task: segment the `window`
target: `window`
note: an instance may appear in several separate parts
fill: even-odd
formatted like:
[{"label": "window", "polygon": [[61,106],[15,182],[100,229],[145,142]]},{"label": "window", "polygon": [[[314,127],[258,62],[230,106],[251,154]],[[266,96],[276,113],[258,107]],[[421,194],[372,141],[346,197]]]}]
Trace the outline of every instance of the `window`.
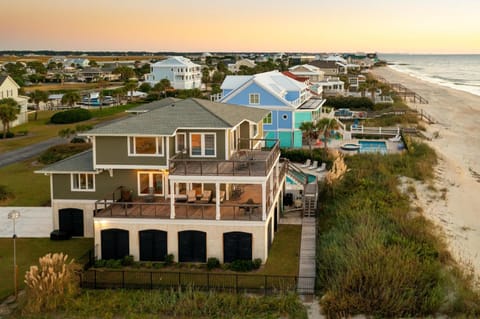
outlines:
[{"label": "window", "polygon": [[282,117],[283,120],[287,120],[288,119],[288,115],[287,114],[283,114]]},{"label": "window", "polygon": [[253,93],[249,94],[249,104],[260,104],[260,94],[256,93]]},{"label": "window", "polygon": [[190,156],[195,157],[195,156],[200,157],[198,156],[212,157],[216,156],[216,137],[215,133],[191,133],[190,136]]},{"label": "window", "polygon": [[186,149],[186,134],[184,133],[177,133],[176,136],[176,153],[182,152],[182,151]]},{"label": "window", "polygon": [[163,156],[163,138],[151,137],[129,137],[129,155],[142,156]]},{"label": "window", "polygon": [[266,124],[272,124],[272,113],[270,113],[263,119],[263,123]]},{"label": "window", "polygon": [[164,195],[163,186],[163,177],[162,173],[154,172],[138,172],[138,191],[139,195],[149,195],[153,192],[154,195]]},{"label": "window", "polygon": [[79,173],[75,174],[71,174],[71,190],[74,191],[95,191],[95,183],[94,174],[86,173]]},{"label": "window", "polygon": [[251,124],[251,137],[253,137],[257,136],[258,133],[258,129],[257,124]]}]

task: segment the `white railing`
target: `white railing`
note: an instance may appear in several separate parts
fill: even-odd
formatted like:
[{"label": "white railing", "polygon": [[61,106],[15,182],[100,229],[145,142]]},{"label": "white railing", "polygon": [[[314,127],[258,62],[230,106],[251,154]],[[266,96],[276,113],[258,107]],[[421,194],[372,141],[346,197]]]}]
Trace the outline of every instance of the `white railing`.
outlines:
[{"label": "white railing", "polygon": [[214,94],[210,95],[210,99],[212,102],[216,102],[220,100],[223,96],[222,97],[222,93],[216,93],[218,94]]},{"label": "white railing", "polygon": [[362,125],[351,125],[350,128],[350,132],[353,134],[374,135],[391,135],[393,136],[400,135],[400,128],[398,127],[365,127]]}]

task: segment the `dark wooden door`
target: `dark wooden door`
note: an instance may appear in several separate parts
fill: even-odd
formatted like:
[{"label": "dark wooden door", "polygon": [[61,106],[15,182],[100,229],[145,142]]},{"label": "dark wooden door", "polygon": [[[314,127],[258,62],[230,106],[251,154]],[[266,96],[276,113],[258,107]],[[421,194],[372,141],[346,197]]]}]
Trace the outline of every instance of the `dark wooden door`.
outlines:
[{"label": "dark wooden door", "polygon": [[117,229],[107,229],[101,231],[101,243],[102,259],[121,259],[124,257],[129,255],[129,233],[127,230]]},{"label": "dark wooden door", "polygon": [[206,262],[206,233],[199,231],[182,231],[178,233],[178,238],[179,262]]},{"label": "dark wooden door", "polygon": [[79,209],[71,208],[64,209],[59,209],[59,230],[67,233],[71,236],[80,237],[84,237],[84,223],[83,210]]},{"label": "dark wooden door", "polygon": [[158,230],[145,230],[139,232],[140,247],[140,260],[145,261],[164,261],[167,254],[167,232]]},{"label": "dark wooden door", "polygon": [[235,260],[252,260],[252,234],[243,232],[229,232],[223,234],[224,254],[224,263],[229,263]]}]

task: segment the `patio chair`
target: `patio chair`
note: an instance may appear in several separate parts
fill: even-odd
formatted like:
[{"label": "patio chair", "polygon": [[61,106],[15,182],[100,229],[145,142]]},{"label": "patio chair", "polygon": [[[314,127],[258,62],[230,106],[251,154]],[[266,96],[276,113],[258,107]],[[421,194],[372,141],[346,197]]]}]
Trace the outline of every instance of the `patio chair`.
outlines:
[{"label": "patio chair", "polygon": [[311,163],[311,159],[307,159],[305,163],[301,165],[302,168],[306,168],[310,167]]},{"label": "patio chair", "polygon": [[187,192],[187,202],[191,203],[196,201],[196,191],[192,189]]},{"label": "patio chair", "polygon": [[[225,191],[220,191],[219,196],[220,194],[220,202],[221,204],[224,200],[225,196]],[[213,203],[216,203],[216,196],[214,196],[212,200]]]},{"label": "patio chair", "polygon": [[397,136],[388,139],[389,141],[394,142],[400,142],[402,137],[400,136],[402,135],[395,135]]},{"label": "patio chair", "polygon": [[201,202],[199,203],[209,203],[211,199],[212,195],[212,191],[209,190],[205,190],[202,194],[202,196],[199,201]]},{"label": "patio chair", "polygon": [[154,202],[155,200],[154,191],[154,187],[149,187],[148,190],[149,191],[148,195],[145,196],[144,199],[145,202]]},{"label": "patio chair", "polygon": [[324,161],[317,170],[316,168],[316,172],[322,172],[326,170],[326,164]]},{"label": "patio chair", "polygon": [[307,168],[310,170],[314,170],[318,168],[318,161],[314,161],[312,165],[309,167]]}]

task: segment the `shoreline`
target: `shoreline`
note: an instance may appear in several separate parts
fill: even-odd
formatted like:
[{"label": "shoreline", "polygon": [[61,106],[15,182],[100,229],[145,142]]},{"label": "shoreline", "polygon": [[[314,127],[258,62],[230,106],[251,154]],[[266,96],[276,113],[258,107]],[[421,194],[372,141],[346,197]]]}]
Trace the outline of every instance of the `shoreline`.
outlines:
[{"label": "shoreline", "polygon": [[426,135],[432,137],[430,141],[425,142],[436,151],[439,158],[439,163],[435,168],[436,176],[434,182],[436,191],[432,192],[427,185],[417,185],[418,200],[413,203],[422,207],[426,217],[440,227],[450,250],[456,261],[470,269],[474,269],[476,275],[480,276],[480,146],[480,109],[480,97],[471,93],[432,83],[395,70],[389,67],[372,69],[372,74],[380,76],[391,82],[400,83],[428,100],[430,104],[406,103],[413,109],[427,111],[438,123],[427,125]]}]

